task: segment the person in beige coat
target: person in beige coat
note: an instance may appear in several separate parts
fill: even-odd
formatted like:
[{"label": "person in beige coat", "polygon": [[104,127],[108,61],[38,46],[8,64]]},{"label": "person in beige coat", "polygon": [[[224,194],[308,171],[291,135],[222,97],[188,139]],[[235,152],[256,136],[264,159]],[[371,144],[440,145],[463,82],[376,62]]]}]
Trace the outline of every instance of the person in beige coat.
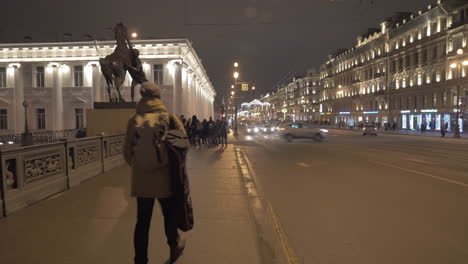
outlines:
[{"label": "person in beige coat", "polygon": [[163,141],[164,131],[171,129],[176,129],[185,133],[184,127],[177,117],[168,113],[167,109],[160,99],[160,87],[150,82],[143,82],[140,91],[142,98],[137,104],[136,113],[128,122],[124,148],[124,159],[132,167],[131,184],[131,195],[137,199],[137,221],[134,234],[135,264],[148,264],[148,236],[155,198],[159,201],[164,217],[164,224],[167,241],[170,248],[170,263],[174,263],[183,252],[184,246],[179,239],[173,207],[171,201],[171,181],[169,171],[167,150],[162,142],[156,149],[153,141],[145,142],[145,138],[150,138],[159,135]]}]

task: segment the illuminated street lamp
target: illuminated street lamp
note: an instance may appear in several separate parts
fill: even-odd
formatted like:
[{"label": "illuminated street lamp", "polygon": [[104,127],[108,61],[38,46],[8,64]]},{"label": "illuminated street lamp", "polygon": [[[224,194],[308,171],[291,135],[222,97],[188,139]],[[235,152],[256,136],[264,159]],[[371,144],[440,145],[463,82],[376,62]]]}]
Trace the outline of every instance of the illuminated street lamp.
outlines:
[{"label": "illuminated street lamp", "polygon": [[238,76],[239,78],[239,73],[238,72],[234,72],[234,74],[233,75],[236,80],[237,80]]},{"label": "illuminated street lamp", "polygon": [[236,69],[239,65],[237,62],[234,62],[234,66]]},{"label": "illuminated street lamp", "polygon": [[234,89],[236,87],[233,85],[231,85],[231,89]]},{"label": "illuminated street lamp", "polygon": [[134,32],[132,33],[131,34],[132,38],[137,38],[138,36],[139,35],[135,32]]},{"label": "illuminated street lamp", "polygon": [[231,95],[234,96],[235,94],[235,92],[233,91],[231,91]]}]

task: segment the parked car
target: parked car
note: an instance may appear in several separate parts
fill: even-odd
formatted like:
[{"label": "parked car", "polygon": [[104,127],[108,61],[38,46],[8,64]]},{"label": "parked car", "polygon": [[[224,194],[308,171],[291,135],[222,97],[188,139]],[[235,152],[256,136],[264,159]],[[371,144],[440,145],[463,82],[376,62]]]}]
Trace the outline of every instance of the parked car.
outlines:
[{"label": "parked car", "polygon": [[290,142],[295,139],[313,139],[316,141],[321,141],[327,137],[328,130],[314,127],[310,124],[301,122],[294,122],[290,123],[286,123],[282,125],[279,129],[279,136]]},{"label": "parked car", "polygon": [[363,128],[363,134],[362,134],[363,136],[368,135],[372,135],[377,136],[378,132],[377,131],[377,126],[374,124],[366,124]]}]

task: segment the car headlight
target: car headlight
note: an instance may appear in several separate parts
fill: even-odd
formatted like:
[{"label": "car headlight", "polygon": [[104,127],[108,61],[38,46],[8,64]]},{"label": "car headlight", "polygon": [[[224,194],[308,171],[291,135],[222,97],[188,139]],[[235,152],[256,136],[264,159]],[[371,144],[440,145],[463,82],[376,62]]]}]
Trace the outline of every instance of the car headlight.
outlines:
[{"label": "car headlight", "polygon": [[320,132],[327,133],[328,133],[328,130],[324,129],[320,129]]},{"label": "car headlight", "polygon": [[273,128],[269,129],[273,132],[275,129],[276,128]]},{"label": "car headlight", "polygon": [[268,130],[265,128],[261,129],[265,132]]},{"label": "car headlight", "polygon": [[247,128],[247,132],[251,132],[251,131],[250,127],[248,130]]},{"label": "car headlight", "polygon": [[279,130],[279,127],[276,127],[276,130]]},{"label": "car headlight", "polygon": [[254,132],[258,132],[260,130],[258,128],[254,128]]}]

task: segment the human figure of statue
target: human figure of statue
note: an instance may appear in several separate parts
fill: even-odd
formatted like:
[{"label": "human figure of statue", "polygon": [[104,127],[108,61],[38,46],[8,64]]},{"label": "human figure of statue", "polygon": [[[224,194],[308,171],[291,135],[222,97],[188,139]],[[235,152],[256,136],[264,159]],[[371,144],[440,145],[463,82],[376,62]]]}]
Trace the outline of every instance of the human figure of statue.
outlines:
[{"label": "human figure of statue", "polygon": [[140,54],[138,49],[133,49],[132,47],[131,52],[132,57],[131,60],[131,65],[126,65],[128,71],[132,78],[131,91],[131,99],[133,103],[134,101],[134,91],[137,84],[140,84],[148,81],[144,72],[142,63],[139,57]]}]

